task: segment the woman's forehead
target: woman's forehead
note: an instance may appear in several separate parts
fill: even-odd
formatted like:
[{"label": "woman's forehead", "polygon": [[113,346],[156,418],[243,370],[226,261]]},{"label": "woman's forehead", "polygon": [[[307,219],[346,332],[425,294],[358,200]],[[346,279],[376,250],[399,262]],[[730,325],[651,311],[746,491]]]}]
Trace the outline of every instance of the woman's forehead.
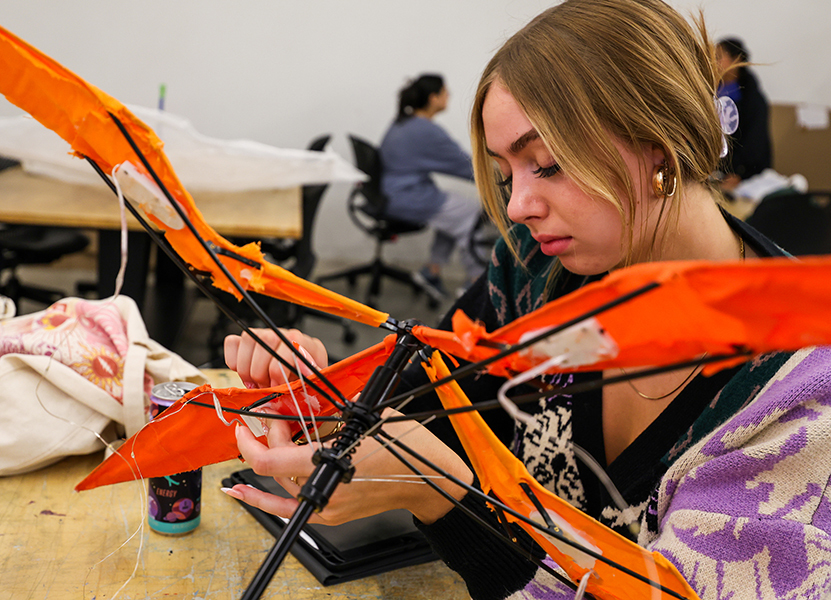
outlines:
[{"label": "woman's forehead", "polygon": [[494,82],[484,100],[482,111],[482,120],[489,149],[495,153],[508,152],[516,153],[531,141],[539,137],[530,120],[508,90],[503,86]]}]

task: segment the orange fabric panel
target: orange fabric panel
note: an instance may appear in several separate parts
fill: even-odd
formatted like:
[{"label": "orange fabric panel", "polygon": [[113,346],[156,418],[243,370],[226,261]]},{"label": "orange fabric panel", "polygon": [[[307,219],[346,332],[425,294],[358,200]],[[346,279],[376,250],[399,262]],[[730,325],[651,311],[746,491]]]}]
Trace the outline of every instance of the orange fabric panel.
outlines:
[{"label": "orange fabric panel", "polygon": [[[239,453],[233,427],[222,422],[214,410],[189,403],[193,399],[210,404],[214,394],[221,406],[233,409],[241,409],[270,394],[277,393],[279,397],[269,402],[267,411],[287,415],[298,414],[289,390],[296,394],[301,408],[305,408],[302,383],[297,379],[289,385],[250,390],[241,388],[213,389],[208,385],[200,386],[172,405],[159,417],[151,421],[121,446],[118,451],[102,463],[74,488],[79,491],[141,478],[158,477],[187,471],[237,457]],[[395,344],[395,336],[387,336],[385,340],[349,358],[323,370],[323,375],[348,399],[359,393],[374,369],[385,361]],[[319,407],[314,416],[337,414],[336,407],[320,396],[306,381],[306,392],[317,400]],[[225,413],[225,420],[232,422],[240,417],[231,413]],[[311,377],[324,391],[329,389],[315,377]],[[298,432],[301,426],[295,422],[293,429]]]},{"label": "orange fabric panel", "polygon": [[[653,282],[660,284],[657,288],[597,315],[596,320],[620,348],[616,357],[578,368],[582,370],[601,370],[614,367],[661,366],[708,355],[731,354],[738,350],[747,350],[754,354],[831,344],[831,321],[828,317],[831,294],[831,257],[804,257],[799,261],[783,258],[718,263],[705,261],[650,263],[622,269],[553,302],[491,333],[459,313],[453,320],[454,334],[418,327],[413,332],[422,342],[469,361],[480,361],[498,353],[494,345],[516,344],[525,333],[557,326]],[[514,354],[488,367],[489,372],[500,375],[522,372],[537,364],[526,355]],[[706,365],[705,373],[710,374],[731,363]]]},{"label": "orange fabric panel", "polygon": [[[121,103],[90,84],[5,29],[0,28],[0,90],[8,100],[30,114],[69,143],[78,156],[91,158],[105,173],[111,173],[114,167],[125,162],[131,162],[139,172],[149,175],[109,114],[118,118],[195,229],[199,236],[221,248],[232,251],[264,266],[255,269],[235,259],[224,257],[220,259],[234,278],[250,291],[263,291],[277,298],[317,309],[377,327],[385,322],[389,315],[296,277],[284,269],[266,262],[257,244],[250,244],[240,249],[218,235],[204,220],[190,195],[183,187],[163,151],[163,144],[153,131],[138,119]],[[181,257],[196,270],[211,272],[215,286],[240,298],[240,294],[215,264],[188,227],[173,230],[142,207],[151,222],[165,231],[165,237]]]},{"label": "orange fabric panel", "polygon": [[[523,464],[500,442],[477,412],[469,412],[449,416],[479,479],[483,493],[492,493],[507,506],[525,516],[541,522],[535,506],[518,484],[526,484],[561,528],[561,532],[575,541],[591,547],[608,559],[639,573],[688,598],[695,599],[697,595],[673,565],[657,552],[652,553],[619,535],[542,487],[528,472]],[[556,561],[576,584],[588,570],[593,571],[586,591],[599,599],[617,600],[668,599],[672,597],[618,569],[560,542],[506,513],[507,519],[517,523],[537,541],[551,558]],[[440,386],[437,391],[445,409],[468,406],[470,402],[456,382]],[[431,380],[436,381],[448,375],[449,371],[438,352],[433,353],[430,363],[423,366]]]}]

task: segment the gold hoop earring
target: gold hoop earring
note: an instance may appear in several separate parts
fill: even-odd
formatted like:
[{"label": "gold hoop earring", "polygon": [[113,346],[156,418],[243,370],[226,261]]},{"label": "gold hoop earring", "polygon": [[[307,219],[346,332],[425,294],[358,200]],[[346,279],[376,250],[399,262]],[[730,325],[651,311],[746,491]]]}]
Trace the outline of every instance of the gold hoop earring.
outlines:
[{"label": "gold hoop earring", "polygon": [[663,163],[655,167],[653,173],[652,184],[654,193],[659,197],[667,198],[673,196],[676,190],[677,184],[675,169],[670,167],[665,160]]}]

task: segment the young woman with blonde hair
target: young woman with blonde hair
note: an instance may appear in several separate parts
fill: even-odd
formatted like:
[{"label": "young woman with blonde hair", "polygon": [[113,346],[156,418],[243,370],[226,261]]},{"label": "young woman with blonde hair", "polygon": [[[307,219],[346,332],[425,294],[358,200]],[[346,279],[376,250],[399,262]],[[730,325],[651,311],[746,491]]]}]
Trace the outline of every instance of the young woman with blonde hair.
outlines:
[{"label": "young woman with blonde hair", "polygon": [[[661,0],[567,0],[539,15],[504,44],[484,70],[472,111],[473,161],[481,198],[504,235],[488,271],[456,305],[492,330],[615,269],[648,260],[740,260],[784,254],[775,245],[719,208],[719,192],[708,182],[725,146],[715,94],[718,77],[713,47],[701,22],[693,26]],[[532,474],[545,487],[625,536],[637,523],[637,543],[660,552],[678,568],[701,598],[820,598],[831,582],[831,494],[827,488],[831,467],[827,443],[831,429],[831,351],[823,348],[767,355],[707,378],[696,367],[605,387],[595,392],[569,395],[568,386],[621,372],[558,375],[548,382],[567,386],[564,393],[529,408],[531,423],[494,425]],[[318,520],[336,522],[391,508],[409,508],[441,557],[465,579],[473,599],[572,598],[575,592],[505,546],[456,507],[424,486],[364,482],[341,486]],[[239,451],[259,471],[276,477],[292,494],[299,489],[290,477],[310,475],[309,449],[292,448],[282,425],[271,430],[268,448],[240,429]],[[406,442],[464,481],[474,480],[452,433],[422,428],[407,435]],[[228,364],[253,385],[274,383],[272,361],[247,338],[234,338],[226,342]],[[288,516],[297,503],[238,486],[228,493],[280,516]],[[357,465],[358,478],[405,471],[395,460],[380,452]],[[500,527],[486,503],[447,482],[442,484],[467,510]],[[501,380],[483,376],[461,384],[474,401],[494,398]],[[588,463],[599,462],[629,507],[621,508]],[[327,356],[314,340],[292,333],[323,365]],[[424,378],[411,367],[401,385],[416,387]],[[519,542],[539,557],[539,548],[519,533]],[[371,439],[357,451],[361,457],[373,449]]]}]

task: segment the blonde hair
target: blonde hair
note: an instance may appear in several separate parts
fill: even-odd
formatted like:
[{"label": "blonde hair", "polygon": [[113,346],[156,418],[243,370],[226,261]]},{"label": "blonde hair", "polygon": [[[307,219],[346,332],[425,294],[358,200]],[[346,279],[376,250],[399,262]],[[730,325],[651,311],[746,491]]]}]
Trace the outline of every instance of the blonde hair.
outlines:
[{"label": "blonde hair", "polygon": [[[678,172],[678,188],[671,200],[664,199],[668,216],[676,220],[686,183],[706,183],[719,162],[723,139],[714,101],[717,80],[715,52],[699,14],[696,29],[662,0],[568,0],[540,14],[506,42],[485,68],[476,93],[471,118],[472,151],[477,186],[486,209],[506,239],[509,225],[503,189],[496,187],[497,169],[488,153],[481,112],[489,89],[497,81],[512,95],[564,171],[586,194],[604,199],[618,208],[623,221],[625,213],[620,197],[628,203],[630,219],[635,213],[635,188],[625,164],[614,144],[615,138],[635,148],[651,144],[664,149],[668,164]],[[632,261],[633,222],[624,223],[627,263]]]}]

